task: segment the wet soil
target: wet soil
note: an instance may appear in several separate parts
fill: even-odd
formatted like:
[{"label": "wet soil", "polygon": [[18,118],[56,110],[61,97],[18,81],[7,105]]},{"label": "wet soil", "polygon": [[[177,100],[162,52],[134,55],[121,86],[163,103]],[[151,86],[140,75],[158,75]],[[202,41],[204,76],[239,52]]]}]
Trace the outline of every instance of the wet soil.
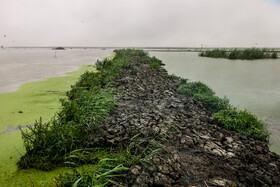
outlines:
[{"label": "wet soil", "polygon": [[131,138],[137,134],[140,135],[136,138],[151,139],[157,135],[163,135],[157,141],[162,145],[161,150],[155,153],[151,159],[151,163],[142,163],[134,166],[120,182],[125,186],[242,186],[280,186],[280,159],[279,155],[269,151],[267,143],[262,141],[258,141],[249,136],[239,134],[225,129],[211,119],[211,114],[198,102],[189,97],[177,93],[177,88],[181,81],[177,77],[169,76],[167,72],[163,69],[151,69],[148,64],[138,63],[141,57],[133,56],[132,66],[125,70],[112,84],[118,88],[119,96],[117,107],[111,114],[107,122],[99,131],[92,136],[91,140],[94,145],[102,145],[111,146],[117,148],[131,146]]}]

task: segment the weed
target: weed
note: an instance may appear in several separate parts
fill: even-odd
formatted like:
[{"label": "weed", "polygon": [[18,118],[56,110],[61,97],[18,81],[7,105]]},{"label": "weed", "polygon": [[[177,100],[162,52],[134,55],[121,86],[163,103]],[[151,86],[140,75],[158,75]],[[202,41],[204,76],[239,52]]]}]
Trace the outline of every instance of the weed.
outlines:
[{"label": "weed", "polygon": [[150,67],[152,69],[157,69],[164,65],[161,60],[157,59],[154,55],[151,59],[152,64],[151,62]]},{"label": "weed", "polygon": [[266,124],[263,122],[257,119],[257,117],[245,110],[229,109],[231,110],[222,110],[217,113],[214,114],[213,117],[216,120],[226,128],[230,130],[232,130],[236,131],[241,134],[253,135],[255,138],[260,140],[267,141],[269,136],[269,134],[266,129]]},{"label": "weed", "polygon": [[183,84],[178,87],[178,92],[185,95],[189,96],[201,102],[206,109],[213,113],[230,108],[229,100],[226,97],[222,99],[216,96],[214,91],[206,85],[201,82],[191,82],[189,83]]},{"label": "weed", "polygon": [[174,74],[170,74],[172,75],[168,75],[167,78],[172,79],[179,78]]},{"label": "weed", "polygon": [[185,84],[181,85],[178,89],[178,92],[185,95],[192,97],[197,94],[200,94],[210,96],[214,95],[216,93],[213,90],[206,85],[199,81],[197,82],[192,82]]}]

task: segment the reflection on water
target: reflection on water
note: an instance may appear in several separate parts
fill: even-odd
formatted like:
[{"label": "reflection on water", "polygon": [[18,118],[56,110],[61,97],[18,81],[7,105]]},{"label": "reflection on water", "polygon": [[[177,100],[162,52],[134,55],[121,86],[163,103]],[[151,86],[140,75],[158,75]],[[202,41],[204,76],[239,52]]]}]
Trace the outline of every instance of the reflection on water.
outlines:
[{"label": "reflection on water", "polygon": [[151,52],[150,55],[155,56],[162,60],[166,64],[166,68],[170,74],[175,74],[181,77],[187,78],[193,81],[202,81],[215,90],[216,94],[221,97],[225,96],[229,98],[232,104],[237,107],[243,109],[245,108],[255,114],[261,119],[267,123],[269,132],[271,132],[270,141],[270,148],[271,150],[280,154],[280,59],[275,60],[271,59],[250,61],[246,60],[239,60],[215,59],[202,57],[198,57],[198,53],[188,52]]}]

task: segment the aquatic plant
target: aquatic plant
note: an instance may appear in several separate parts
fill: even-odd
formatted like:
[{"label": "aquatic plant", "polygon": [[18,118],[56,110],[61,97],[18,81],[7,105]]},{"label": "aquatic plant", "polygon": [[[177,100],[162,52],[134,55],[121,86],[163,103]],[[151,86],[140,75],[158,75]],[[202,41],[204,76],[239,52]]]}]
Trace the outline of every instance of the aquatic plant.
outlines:
[{"label": "aquatic plant", "polygon": [[265,49],[252,48],[248,48],[246,49],[241,50],[239,49],[235,49],[231,51],[230,50],[222,49],[216,49],[205,51],[199,53],[199,56],[203,57],[220,58],[225,58],[235,60],[233,59],[251,60],[258,59],[273,58],[277,58],[277,54],[276,52],[263,48]]}]

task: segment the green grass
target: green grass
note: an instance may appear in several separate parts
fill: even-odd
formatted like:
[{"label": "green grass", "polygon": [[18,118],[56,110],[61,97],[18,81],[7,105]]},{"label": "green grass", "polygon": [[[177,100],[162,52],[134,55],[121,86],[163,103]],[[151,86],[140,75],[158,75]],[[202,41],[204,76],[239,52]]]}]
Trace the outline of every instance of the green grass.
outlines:
[{"label": "green grass", "polygon": [[272,51],[267,49],[248,48],[247,49],[241,50],[235,49],[232,51],[228,51],[224,49],[217,49],[205,51],[199,53],[199,56],[203,57],[220,58],[225,58],[234,60],[235,59],[249,60],[260,59],[264,59],[268,58],[275,59],[277,58],[277,52]]},{"label": "green grass", "polygon": [[226,128],[230,130],[234,130],[241,134],[252,135],[255,139],[262,140],[268,140],[269,136],[269,134],[266,129],[266,124],[261,121],[257,119],[257,117],[245,110],[229,109],[231,110],[222,110],[217,113],[215,113],[212,117],[220,123]]},{"label": "green grass", "polygon": [[196,100],[200,101],[204,106],[206,109],[213,113],[230,108],[229,100],[226,98],[224,98],[222,99],[216,96],[214,91],[206,85],[201,82],[189,82],[191,83],[186,83],[179,86],[178,88],[178,92],[185,95],[192,97]]},{"label": "green grass", "polygon": [[231,106],[227,98],[222,99],[216,96],[214,91],[206,85],[200,82],[189,82],[191,83],[185,82],[187,83],[179,85],[178,90],[179,93],[189,96],[196,100],[201,102],[205,108],[213,114],[213,118],[220,124],[229,130],[233,130],[241,134],[252,135],[256,139],[264,141],[267,141],[269,137],[269,133],[267,131],[265,123],[257,119],[257,117],[245,110],[239,110]]}]

